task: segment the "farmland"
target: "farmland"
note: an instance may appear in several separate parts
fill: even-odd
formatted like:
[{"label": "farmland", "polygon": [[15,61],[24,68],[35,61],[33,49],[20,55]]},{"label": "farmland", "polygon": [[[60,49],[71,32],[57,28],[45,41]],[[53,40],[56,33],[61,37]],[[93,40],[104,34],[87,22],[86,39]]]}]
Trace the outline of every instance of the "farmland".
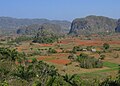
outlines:
[{"label": "farmland", "polygon": [[[87,36],[83,35],[79,36],[74,36],[66,35],[68,36],[61,37],[56,41],[52,43],[33,43],[32,38],[28,40],[19,41],[18,39],[16,43],[16,39],[21,38],[19,35],[14,39],[11,39],[13,36],[9,37],[11,40],[7,40],[5,39],[0,41],[1,45],[0,46],[0,52],[2,56],[0,65],[3,70],[10,71],[8,74],[14,74],[15,72],[15,75],[8,75],[9,77],[7,78],[5,77],[6,80],[10,82],[15,83],[14,84],[10,86],[14,86],[16,82],[18,79],[21,84],[26,84],[27,86],[30,79],[33,79],[31,84],[33,84],[35,80],[42,80],[40,79],[36,79],[39,76],[49,81],[53,76],[57,78],[54,80],[58,80],[62,79],[63,81],[62,84],[68,82],[64,80],[67,77],[75,77],[71,80],[79,80],[81,81],[75,83],[79,84],[84,82],[84,85],[93,84],[95,80],[101,80],[95,84],[99,84],[105,81],[106,79],[117,80],[116,78],[118,75],[119,66],[120,62],[120,34],[112,34],[112,36],[106,35],[107,36],[99,35],[93,35]],[[7,74],[3,72],[2,78],[4,79],[4,75]],[[10,68],[8,64],[12,64],[10,65],[12,69],[12,71]],[[8,80],[12,77],[14,77],[14,79]],[[28,78],[23,74],[27,74]],[[49,83],[46,81],[43,84]],[[1,82],[5,84],[4,80]],[[103,38],[107,37],[107,40]],[[36,76],[32,75],[36,73]],[[19,80],[17,77],[21,78]],[[24,82],[20,80],[22,80],[26,81]],[[7,68],[7,70],[5,69],[3,68]],[[25,72],[20,72],[23,71]],[[30,77],[29,75],[30,72]],[[53,75],[50,74],[52,73]],[[43,74],[44,76],[41,75]]]},{"label": "farmland", "polygon": [[[23,52],[23,51],[28,54],[28,58],[27,56],[28,59],[36,58],[37,60],[41,60],[51,65],[53,65],[58,69],[59,73],[63,74],[63,75],[67,73],[70,74],[77,74],[92,73],[96,72],[101,73],[107,72],[108,76],[109,74],[109,73],[117,71],[117,68],[120,63],[120,59],[119,55],[120,51],[114,50],[117,49],[120,47],[119,35],[111,36],[106,36],[110,40],[105,40],[98,36],[93,36],[92,34],[91,39],[87,40],[89,39],[86,37],[82,37],[82,40],[81,37],[67,37],[59,39],[59,40],[60,41],[49,44],[46,44],[32,43],[32,45],[30,45],[30,41],[21,42],[21,44],[16,47],[14,47],[18,50],[16,51]],[[103,61],[103,67],[101,68],[86,69],[82,68],[79,67],[79,63],[75,61],[70,61],[72,60],[68,59],[68,56],[71,55],[72,50],[74,46],[83,46],[85,49],[88,46],[93,46],[96,51],[96,52],[88,51],[90,50],[82,51],[78,51],[77,50],[76,55],[80,55],[81,53],[85,53],[91,56],[95,56],[93,57],[98,58],[101,56],[97,52],[97,51],[101,51],[103,50],[102,47],[104,43],[108,43],[110,45],[110,49],[107,51],[102,53],[104,56],[105,54],[105,59],[101,61]],[[46,51],[50,48],[54,49],[58,52],[56,53],[49,53]],[[29,54],[35,54],[33,53],[38,52],[37,56],[36,54],[31,56]],[[42,54],[39,53],[42,52]],[[64,70],[66,71],[63,71]]]}]

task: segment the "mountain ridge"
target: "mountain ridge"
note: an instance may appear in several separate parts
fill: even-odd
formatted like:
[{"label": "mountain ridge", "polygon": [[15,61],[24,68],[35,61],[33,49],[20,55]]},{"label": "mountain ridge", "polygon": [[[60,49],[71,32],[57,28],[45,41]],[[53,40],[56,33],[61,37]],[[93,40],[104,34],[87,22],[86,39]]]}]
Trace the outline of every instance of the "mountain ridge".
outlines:
[{"label": "mountain ridge", "polygon": [[[35,18],[31,19],[27,18],[20,18],[6,17],[0,17],[0,27],[3,28],[7,28],[5,29],[11,28],[15,28],[21,26],[29,25],[34,24],[40,24],[52,22],[55,23],[64,23],[62,22],[67,23],[70,25],[71,22],[66,20],[51,20],[43,18]],[[9,26],[8,27],[8,25],[9,25]]]}]

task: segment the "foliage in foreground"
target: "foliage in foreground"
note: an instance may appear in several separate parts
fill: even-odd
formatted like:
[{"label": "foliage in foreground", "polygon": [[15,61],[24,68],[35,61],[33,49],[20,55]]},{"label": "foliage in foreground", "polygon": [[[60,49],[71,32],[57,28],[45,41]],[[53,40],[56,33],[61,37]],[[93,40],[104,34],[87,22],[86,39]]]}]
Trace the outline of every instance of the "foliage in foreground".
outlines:
[{"label": "foliage in foreground", "polygon": [[[119,71],[117,77],[115,79],[109,78],[105,79],[104,81],[100,82],[100,80],[94,79],[96,80],[82,79],[81,79],[79,75],[73,74],[75,75],[67,75],[69,74],[63,75],[63,76],[58,73],[56,68],[53,66],[48,65],[48,64],[41,61],[37,61],[36,59],[33,59],[32,62],[26,61],[28,60],[24,58],[25,56],[25,54],[20,54],[14,50],[14,51],[7,48],[0,48],[0,67],[0,86],[120,86],[120,68],[119,66]],[[79,55],[83,57],[81,58],[86,58],[87,55]],[[16,60],[17,62],[19,58],[21,61],[21,62],[16,64]],[[14,52],[11,52],[12,51]],[[13,58],[15,59],[12,59]]]}]

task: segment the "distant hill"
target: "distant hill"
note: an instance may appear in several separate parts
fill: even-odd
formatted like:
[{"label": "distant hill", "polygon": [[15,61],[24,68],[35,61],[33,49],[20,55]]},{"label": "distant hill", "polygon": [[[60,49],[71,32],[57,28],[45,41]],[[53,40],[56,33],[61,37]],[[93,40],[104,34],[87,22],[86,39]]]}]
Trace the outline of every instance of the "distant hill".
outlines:
[{"label": "distant hill", "polygon": [[117,27],[115,29],[116,32],[120,32],[120,18],[117,23]]},{"label": "distant hill", "polygon": [[50,33],[58,34],[62,34],[65,33],[64,29],[58,24],[45,23],[41,25],[39,24],[33,24],[25,27],[25,26],[20,28],[20,29],[17,30],[17,34],[21,34],[32,35],[36,35],[41,29]]},{"label": "distant hill", "polygon": [[118,20],[110,18],[101,16],[97,16],[91,15],[92,16],[88,16],[84,18],[78,18],[74,20],[73,21],[71,25],[71,30],[70,28],[69,34],[78,34],[76,35],[81,34],[88,34],[92,33],[107,32],[114,32],[115,30],[116,24],[117,26],[116,21]]},{"label": "distant hill", "polygon": [[8,17],[0,17],[0,34],[10,34],[18,32],[16,33],[18,34],[22,34],[31,35],[31,34],[35,35],[38,31],[39,28],[44,27],[45,30],[51,31],[56,34],[56,33],[59,34],[57,33],[64,34],[62,33],[66,34],[66,33],[79,35],[80,34],[89,34],[93,33],[110,32],[120,32],[120,20],[118,20],[118,23],[116,19],[114,19],[102,16],[98,16],[90,15],[92,16],[88,16],[84,18],[78,18],[74,19],[72,23],[68,21],[55,20],[41,19],[20,19]]},{"label": "distant hill", "polygon": [[[61,28],[67,32],[68,32],[70,28],[71,22],[67,21],[54,20],[42,19],[20,19],[8,17],[0,17],[0,29],[5,29],[6,31],[9,30],[23,29],[24,28],[30,25],[31,25],[35,24],[33,25],[37,24],[41,25],[45,23],[57,24],[61,26]],[[23,28],[21,28],[22,26]]]}]

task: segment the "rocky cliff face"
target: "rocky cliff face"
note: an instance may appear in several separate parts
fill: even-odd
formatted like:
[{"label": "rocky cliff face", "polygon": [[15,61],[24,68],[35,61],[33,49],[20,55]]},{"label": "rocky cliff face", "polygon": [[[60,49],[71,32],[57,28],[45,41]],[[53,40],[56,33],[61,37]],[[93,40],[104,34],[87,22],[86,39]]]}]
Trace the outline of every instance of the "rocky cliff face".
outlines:
[{"label": "rocky cliff face", "polygon": [[117,27],[115,29],[116,32],[120,32],[120,18],[117,23]]},{"label": "rocky cliff face", "polygon": [[116,26],[116,21],[117,20],[113,19],[107,17],[99,16],[88,16],[84,18],[78,18],[74,20],[73,21],[71,25],[71,28],[69,34],[85,34],[92,33],[107,32],[113,32],[116,30],[114,29]]}]

